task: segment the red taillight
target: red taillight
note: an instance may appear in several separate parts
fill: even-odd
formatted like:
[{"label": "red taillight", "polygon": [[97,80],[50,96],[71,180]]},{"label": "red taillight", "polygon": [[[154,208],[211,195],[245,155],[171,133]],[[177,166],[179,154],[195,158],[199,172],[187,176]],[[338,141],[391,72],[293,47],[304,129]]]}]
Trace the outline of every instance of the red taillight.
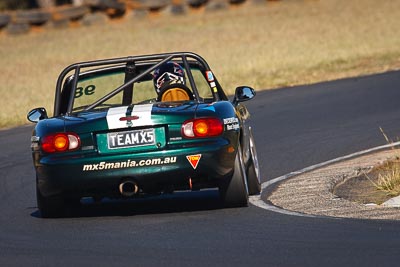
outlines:
[{"label": "red taillight", "polygon": [[214,118],[198,118],[200,119],[195,119],[189,120],[184,122],[181,129],[182,135],[187,138],[194,138],[211,137],[215,137],[220,135],[223,133],[224,127],[220,119]]},{"label": "red taillight", "polygon": [[74,133],[55,133],[57,134],[53,134],[45,136],[41,141],[41,146],[43,151],[49,153],[59,152],[72,151],[78,149],[80,146],[80,139],[78,135]]}]

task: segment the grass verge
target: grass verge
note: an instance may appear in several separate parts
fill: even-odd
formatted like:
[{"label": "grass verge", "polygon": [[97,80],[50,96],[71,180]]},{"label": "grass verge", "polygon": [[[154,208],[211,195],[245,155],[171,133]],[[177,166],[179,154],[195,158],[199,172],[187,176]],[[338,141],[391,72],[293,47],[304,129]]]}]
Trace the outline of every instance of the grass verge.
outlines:
[{"label": "grass verge", "polygon": [[[376,178],[375,181],[368,176],[370,175],[365,174],[366,176],[371,182],[376,189],[386,193],[386,195],[390,197],[394,197],[400,195],[400,157],[396,155],[395,159],[390,160],[379,166],[374,169]],[[388,137],[388,136],[380,126],[380,130],[385,139],[388,144],[392,144],[395,142]],[[393,151],[396,148],[392,147]]]},{"label": "grass verge", "polygon": [[390,161],[380,168],[379,172],[377,182],[378,183],[374,184],[377,189],[382,191],[386,193],[387,195],[392,197],[400,195],[400,162],[396,161]]},{"label": "grass verge", "polygon": [[0,116],[0,128],[10,127],[26,123],[25,115],[32,107],[43,106],[52,114],[55,82],[58,75],[64,67],[74,62],[131,55],[176,51],[192,51],[204,56],[210,64],[226,91],[231,94],[237,85],[250,85],[258,90],[313,83],[322,81],[400,69],[400,1],[352,0],[287,0],[256,5],[249,1],[242,5],[225,11],[213,12],[192,12],[188,15],[180,16],[172,16],[162,13],[144,18],[140,18],[128,13],[123,19],[98,26],[40,30],[23,36],[9,36],[4,33],[0,33],[0,82],[0,105],[2,109]]},{"label": "grass verge", "polygon": [[334,190],[337,195],[351,201],[366,204],[370,203],[381,204],[392,198],[400,195],[400,155],[393,145],[394,141],[390,138],[388,136],[380,126],[379,128],[382,134],[387,143],[391,145],[391,149],[395,152],[395,156],[379,165],[374,167],[367,173],[363,172],[361,175],[351,178],[336,186]]}]

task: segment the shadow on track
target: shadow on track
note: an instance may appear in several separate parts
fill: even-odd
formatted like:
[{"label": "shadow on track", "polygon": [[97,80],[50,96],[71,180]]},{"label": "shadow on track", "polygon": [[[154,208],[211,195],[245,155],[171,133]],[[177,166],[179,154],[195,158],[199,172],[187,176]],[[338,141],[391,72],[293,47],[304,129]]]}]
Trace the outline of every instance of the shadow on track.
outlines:
[{"label": "shadow on track", "polygon": [[[98,203],[87,199],[83,199],[80,206],[74,207],[74,209],[68,209],[65,213],[64,218],[85,217],[96,217],[119,216],[130,216],[152,214],[191,212],[220,209],[224,207],[223,206],[220,200],[218,190],[204,190],[206,191],[190,192],[178,192],[171,194],[138,199],[116,200],[112,200],[106,199]],[[35,210],[30,216],[37,218],[42,218],[39,210]]]}]

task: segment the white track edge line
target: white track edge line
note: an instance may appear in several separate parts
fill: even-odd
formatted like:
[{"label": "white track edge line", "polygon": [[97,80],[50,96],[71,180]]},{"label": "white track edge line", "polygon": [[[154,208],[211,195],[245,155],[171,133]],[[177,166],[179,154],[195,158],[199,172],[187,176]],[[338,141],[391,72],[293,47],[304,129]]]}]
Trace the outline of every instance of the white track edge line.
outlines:
[{"label": "white track edge line", "polygon": [[340,157],[310,166],[297,171],[291,172],[287,174],[272,179],[261,184],[261,193],[258,195],[248,197],[250,202],[253,205],[263,209],[287,215],[306,217],[311,217],[313,218],[318,217],[322,217],[324,216],[319,216],[300,213],[299,212],[289,211],[267,203],[262,200],[261,197],[268,187],[280,182],[298,175],[306,173],[325,166],[345,160],[355,157],[364,155],[373,152],[392,147],[393,148],[400,145],[400,141],[380,146],[357,152],[341,157]]}]

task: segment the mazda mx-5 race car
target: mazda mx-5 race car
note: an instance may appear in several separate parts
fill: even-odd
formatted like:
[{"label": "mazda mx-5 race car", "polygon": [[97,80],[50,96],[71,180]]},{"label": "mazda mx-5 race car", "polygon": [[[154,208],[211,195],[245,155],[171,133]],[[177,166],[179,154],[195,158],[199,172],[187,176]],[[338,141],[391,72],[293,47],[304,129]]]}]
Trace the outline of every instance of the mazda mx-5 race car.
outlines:
[{"label": "mazda mx-5 race car", "polygon": [[134,198],[169,193],[180,190],[198,190],[208,188],[218,188],[224,205],[228,207],[248,206],[248,195],[260,193],[260,174],[255,145],[251,129],[248,124],[249,112],[242,103],[253,98],[256,92],[249,86],[237,86],[233,101],[229,100],[205,60],[197,54],[181,52],[119,58],[77,63],[69,66],[62,71],[57,81],[53,116],[49,117],[44,108],[36,108],[28,113],[28,119],[36,124],[31,139],[33,161],[36,172],[37,202],[42,217],[60,216],[66,209],[80,203],[81,198],[91,197],[98,202],[105,198]]}]

